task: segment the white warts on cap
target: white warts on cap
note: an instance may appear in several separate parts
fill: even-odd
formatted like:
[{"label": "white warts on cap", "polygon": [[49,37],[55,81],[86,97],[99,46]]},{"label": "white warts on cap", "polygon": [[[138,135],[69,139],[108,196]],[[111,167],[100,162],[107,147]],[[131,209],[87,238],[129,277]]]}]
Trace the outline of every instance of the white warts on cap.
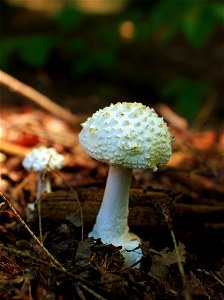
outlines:
[{"label": "white warts on cap", "polygon": [[108,107],[101,109],[95,113],[82,124],[83,128],[79,136],[80,143],[89,155],[97,160],[113,165],[131,168],[149,168],[156,170],[157,166],[164,165],[168,162],[172,152],[171,145],[172,137],[166,124],[162,118],[158,116],[153,109],[139,103],[130,103],[124,102],[120,103],[112,104]]}]

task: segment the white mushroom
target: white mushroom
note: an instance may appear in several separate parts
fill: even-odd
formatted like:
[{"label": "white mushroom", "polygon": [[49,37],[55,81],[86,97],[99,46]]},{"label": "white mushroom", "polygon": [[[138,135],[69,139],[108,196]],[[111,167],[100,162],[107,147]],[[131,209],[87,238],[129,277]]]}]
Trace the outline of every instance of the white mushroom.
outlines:
[{"label": "white mushroom", "polygon": [[39,198],[42,193],[46,191],[47,192],[51,192],[51,185],[49,175],[51,171],[57,170],[62,168],[63,166],[63,162],[64,158],[63,155],[59,154],[54,148],[48,148],[44,146],[40,146],[42,147],[35,148],[26,155],[22,162],[23,167],[28,170],[31,170],[37,172],[37,198]]},{"label": "white mushroom", "polygon": [[134,234],[129,232],[128,221],[129,207],[129,195],[132,173],[132,168],[148,168],[156,171],[158,166],[166,164],[171,156],[172,150],[171,145],[172,137],[166,124],[162,118],[158,116],[153,109],[138,103],[129,103],[125,102],[121,103],[112,104],[108,107],[101,109],[95,113],[82,124],[82,130],[79,136],[80,143],[88,154],[97,160],[110,164],[106,186],[102,203],[93,230],[89,233],[89,237],[100,238],[104,244],[112,244],[116,246],[122,246],[121,252],[124,256],[126,265],[130,266],[140,260],[143,255],[140,246],[140,238]]}]

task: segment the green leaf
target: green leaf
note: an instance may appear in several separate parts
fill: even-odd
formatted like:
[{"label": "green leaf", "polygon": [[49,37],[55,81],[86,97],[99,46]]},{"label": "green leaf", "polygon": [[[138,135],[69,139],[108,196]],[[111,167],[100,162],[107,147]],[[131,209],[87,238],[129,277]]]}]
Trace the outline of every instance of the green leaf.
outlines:
[{"label": "green leaf", "polygon": [[201,46],[209,37],[218,25],[223,26],[224,14],[224,7],[222,3],[213,3],[209,1],[202,1],[189,0],[185,1],[174,1],[159,1],[149,13],[144,16],[147,16],[136,25],[136,40],[143,41],[155,35],[157,42],[164,43],[181,33],[185,36],[188,42],[195,47]]},{"label": "green leaf", "polygon": [[53,36],[40,34],[41,35],[35,35],[21,38],[18,46],[19,48],[19,54],[21,59],[32,66],[39,67],[43,66],[47,61],[50,55],[52,49],[55,44],[56,39]]},{"label": "green leaf", "polygon": [[148,15],[146,20],[139,25],[141,26],[137,26],[137,39],[146,39],[150,37],[155,34],[159,35],[162,42],[169,40],[170,38],[179,33],[181,20],[184,14],[190,9],[193,4],[193,0],[186,1],[182,1],[181,6],[179,1],[161,1],[152,9]]},{"label": "green leaf", "polygon": [[97,41],[98,39],[100,43],[104,43],[104,45],[111,47],[117,47],[117,46],[119,42],[118,31],[117,26],[119,26],[115,23],[116,24],[111,24],[106,27],[100,27],[96,28],[94,37]]},{"label": "green leaf", "polygon": [[73,69],[75,74],[82,75],[92,71],[94,69],[101,69],[104,71],[109,70],[116,66],[118,59],[116,53],[108,51],[97,51],[87,55],[83,56],[75,62],[74,67]]},{"label": "green leaf", "polygon": [[82,53],[86,51],[87,49],[88,51],[88,44],[86,40],[82,38],[77,38],[73,39],[69,41],[68,42],[68,46],[71,51],[77,53]]},{"label": "green leaf", "polygon": [[186,117],[190,120],[192,120],[196,117],[200,110],[202,103],[204,95],[212,90],[212,87],[208,83],[201,81],[194,81],[187,78],[179,78],[181,79],[176,79],[167,84],[162,91],[163,97],[168,98],[174,97],[174,102],[175,108],[178,113]]},{"label": "green leaf", "polygon": [[98,51],[94,54],[93,58],[97,67],[98,66],[105,68],[110,68],[114,66],[116,64],[117,60],[117,56],[114,52],[110,51],[105,51],[101,50],[103,51]]},{"label": "green leaf", "polygon": [[16,38],[12,37],[14,38],[9,38],[5,39],[1,42],[0,51],[0,63],[1,69],[4,65],[5,67],[8,63],[12,54],[16,51],[18,42],[18,38]]},{"label": "green leaf", "polygon": [[81,76],[89,72],[93,67],[93,61],[90,57],[86,56],[77,60],[73,65],[73,71],[74,75],[76,75]]},{"label": "green leaf", "polygon": [[220,23],[220,26],[222,22],[221,13],[219,16],[219,12],[220,6],[216,8],[216,4],[206,3],[198,3],[198,5],[194,5],[190,11],[183,17],[181,27],[182,25],[182,30],[185,35],[187,39],[193,46],[198,47],[202,45],[209,37],[214,30]]},{"label": "green leaf", "polygon": [[78,26],[81,23],[83,19],[83,14],[79,11],[78,11],[73,8],[69,6],[65,6],[59,13],[56,17],[56,21],[59,27],[62,31],[67,32]]}]

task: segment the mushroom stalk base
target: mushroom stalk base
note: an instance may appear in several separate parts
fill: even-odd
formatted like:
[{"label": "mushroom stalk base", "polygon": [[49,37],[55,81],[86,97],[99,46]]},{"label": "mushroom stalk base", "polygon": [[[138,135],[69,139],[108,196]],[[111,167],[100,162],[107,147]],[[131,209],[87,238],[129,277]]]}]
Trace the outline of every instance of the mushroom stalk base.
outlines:
[{"label": "mushroom stalk base", "polygon": [[131,181],[132,173],[132,169],[114,166],[110,166],[105,190],[103,199],[97,218],[96,222],[93,228],[92,232],[89,233],[89,237],[97,238],[101,239],[103,243],[108,244],[112,244],[116,246],[122,246],[121,252],[125,259],[125,263],[129,266],[139,260],[142,256],[142,252],[140,248],[138,248],[140,243],[140,239],[135,235],[129,232],[128,222],[129,206],[129,196]]}]

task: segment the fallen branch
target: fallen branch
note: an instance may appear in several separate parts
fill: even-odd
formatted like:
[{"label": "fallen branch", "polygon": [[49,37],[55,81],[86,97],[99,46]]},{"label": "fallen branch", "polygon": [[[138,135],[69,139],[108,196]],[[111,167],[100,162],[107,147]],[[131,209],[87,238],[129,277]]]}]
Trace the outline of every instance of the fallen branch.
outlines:
[{"label": "fallen branch", "polygon": [[30,148],[21,146],[14,143],[9,142],[2,139],[1,138],[0,147],[0,151],[8,154],[15,155],[22,157],[23,157],[32,149]]},{"label": "fallen branch", "polygon": [[58,104],[54,102],[46,96],[42,94],[33,88],[27,85],[16,79],[10,75],[0,70],[0,85],[2,85],[8,88],[18,94],[34,102],[46,110],[51,112],[51,113],[64,120],[74,125],[79,123],[79,118],[74,115]]},{"label": "fallen branch", "polygon": [[[191,218],[200,223],[207,222],[222,222],[222,216],[224,212],[224,208],[222,204],[214,206],[206,204],[193,204],[177,203],[164,192],[154,191],[145,191],[141,189],[131,189],[130,198],[130,202],[129,225],[136,228],[148,228],[154,226],[165,226],[165,219],[163,222],[160,206],[165,204],[175,213],[173,217],[180,221],[182,218],[191,216]],[[85,228],[86,230],[90,229],[93,225],[103,197],[104,189],[94,188],[76,188],[74,192],[62,190],[42,195],[42,218],[48,217],[60,221],[65,220],[69,215],[73,215],[78,223],[79,221],[79,212],[80,208],[77,202],[78,199],[82,208],[83,218],[85,221]]]},{"label": "fallen branch", "polygon": [[220,194],[224,194],[224,187],[221,183],[215,182],[208,178],[202,175],[192,172],[187,173],[186,171],[174,172],[176,171],[169,169],[169,173],[172,179],[178,181],[178,182],[183,184],[184,186],[190,190],[197,191],[195,192],[202,193],[208,191],[216,192]]}]

